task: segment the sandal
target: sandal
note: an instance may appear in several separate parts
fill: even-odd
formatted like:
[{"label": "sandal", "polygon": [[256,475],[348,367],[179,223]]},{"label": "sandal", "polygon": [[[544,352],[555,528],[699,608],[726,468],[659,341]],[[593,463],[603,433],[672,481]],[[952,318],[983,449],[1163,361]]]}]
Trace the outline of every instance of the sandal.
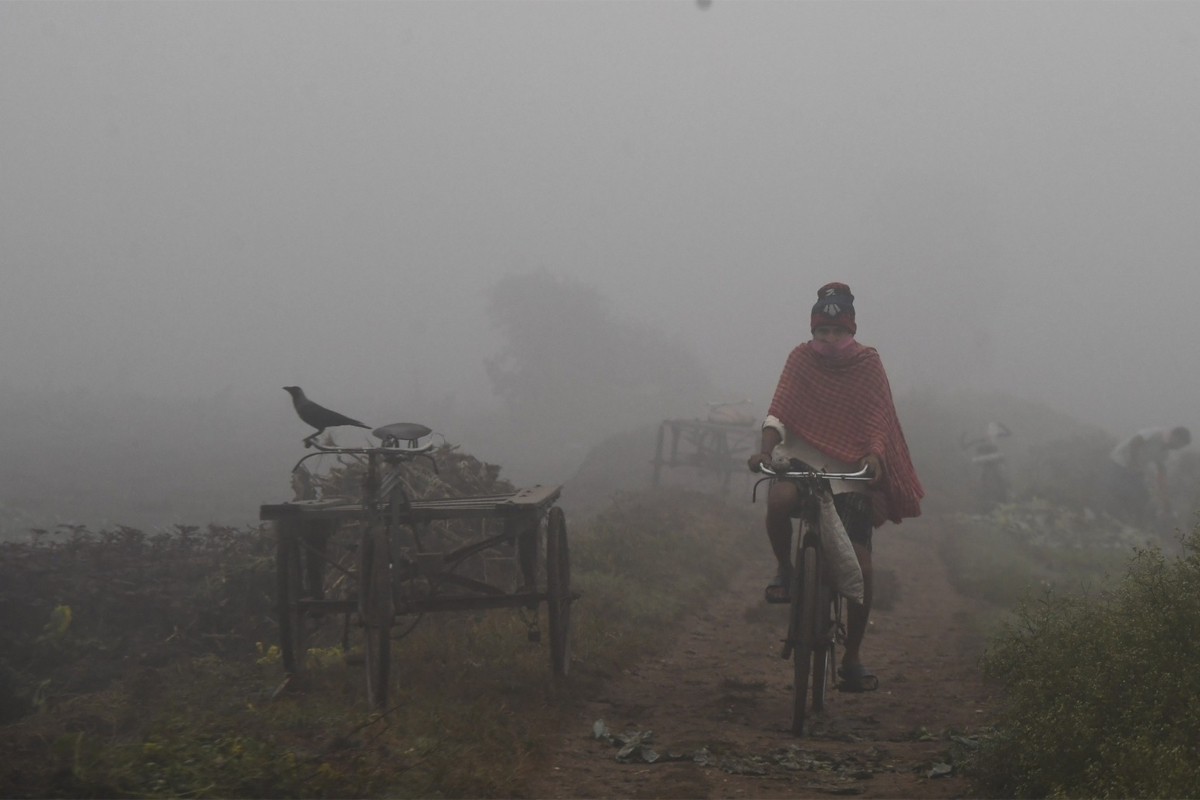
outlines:
[{"label": "sandal", "polygon": [[879,679],[864,665],[859,663],[844,667],[838,668],[837,673],[841,681],[836,688],[842,692],[856,693],[877,691],[879,684]]},{"label": "sandal", "polygon": [[781,575],[777,575],[770,580],[764,592],[764,597],[766,602],[770,604],[787,604],[791,600],[787,585],[787,580],[785,576]]}]

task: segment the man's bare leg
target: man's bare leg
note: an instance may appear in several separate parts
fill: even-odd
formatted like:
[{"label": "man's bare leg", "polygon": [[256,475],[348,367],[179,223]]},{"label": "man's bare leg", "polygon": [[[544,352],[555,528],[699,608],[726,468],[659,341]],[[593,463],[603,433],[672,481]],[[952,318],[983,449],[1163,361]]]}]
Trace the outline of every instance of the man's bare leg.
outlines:
[{"label": "man's bare leg", "polygon": [[766,528],[773,552],[777,560],[777,575],[787,576],[791,569],[791,555],[793,528],[791,516],[799,500],[799,493],[796,486],[788,482],[780,481],[771,485],[768,496],[766,520]]},{"label": "man's bare leg", "polygon": [[857,542],[852,543],[863,573],[864,585],[864,601],[862,605],[849,602],[845,648],[841,666],[848,667],[861,663],[859,653],[868,622],[873,596],[873,575],[871,551]]}]

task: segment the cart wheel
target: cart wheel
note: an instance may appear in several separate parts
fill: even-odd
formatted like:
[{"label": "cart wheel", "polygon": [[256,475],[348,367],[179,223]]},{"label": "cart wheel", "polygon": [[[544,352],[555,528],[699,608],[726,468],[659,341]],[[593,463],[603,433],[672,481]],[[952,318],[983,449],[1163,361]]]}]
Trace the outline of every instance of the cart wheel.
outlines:
[{"label": "cart wheel", "polygon": [[561,508],[554,506],[549,511],[547,533],[547,596],[551,663],[554,674],[564,676],[568,674],[570,662],[570,607],[572,601],[570,583],[570,568],[565,516]]},{"label": "cart wheel", "polygon": [[277,575],[276,609],[280,627],[279,636],[281,655],[285,674],[296,675],[302,671],[304,657],[307,651],[307,632],[304,612],[296,607],[296,602],[302,597],[303,571],[301,560],[301,541],[294,531],[285,529],[284,524],[279,524],[276,531],[277,539],[276,567]]},{"label": "cart wheel", "polygon": [[394,617],[390,548],[386,530],[378,527],[364,535],[360,550],[360,616],[364,627],[365,641],[364,652],[368,702],[373,709],[382,710],[387,706],[389,682],[391,647],[390,633]]}]

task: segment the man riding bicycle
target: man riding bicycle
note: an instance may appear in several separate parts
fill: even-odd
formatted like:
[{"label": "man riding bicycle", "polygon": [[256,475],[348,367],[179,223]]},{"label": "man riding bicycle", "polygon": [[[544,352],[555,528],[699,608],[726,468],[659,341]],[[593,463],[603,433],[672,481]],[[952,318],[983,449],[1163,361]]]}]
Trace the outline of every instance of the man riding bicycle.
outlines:
[{"label": "man riding bicycle", "polygon": [[[820,289],[809,320],[813,339],[794,348],[788,357],[762,430],[761,451],[748,458],[751,471],[764,463],[795,458],[822,471],[848,473],[869,466],[874,477],[868,484],[831,481],[835,506],[854,547],[864,578],[864,603],[850,603],[843,661],[838,671],[844,691],[871,691],[879,685],[873,673],[862,664],[859,653],[870,611],[872,596],[871,544],[873,527],[919,515],[923,491],[914,469],[894,406],[889,384],[877,351],[855,342],[856,326],[853,295],[845,283],[828,283]],[[794,483],[774,480],[769,491],[765,525],[777,563],[777,573],[765,589],[767,602],[789,603],[787,576],[791,569],[792,518],[801,513],[801,497]]]}]

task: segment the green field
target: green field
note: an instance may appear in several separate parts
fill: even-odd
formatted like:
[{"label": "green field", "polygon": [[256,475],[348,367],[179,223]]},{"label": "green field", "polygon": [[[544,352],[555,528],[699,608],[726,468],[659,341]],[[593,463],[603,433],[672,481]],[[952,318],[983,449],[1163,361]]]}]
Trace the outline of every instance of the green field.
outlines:
[{"label": "green field", "polygon": [[[0,795],[13,796],[109,797],[506,796],[519,795],[529,774],[546,752],[546,739],[573,701],[634,658],[654,651],[680,615],[701,606],[743,560],[748,547],[762,546],[746,506],[726,505],[708,494],[668,491],[619,495],[595,517],[570,525],[574,585],[584,596],[573,606],[573,672],[567,681],[552,679],[547,645],[528,642],[525,622],[514,612],[430,615],[406,638],[395,643],[393,707],[381,715],[365,707],[362,669],[345,665],[335,632],[309,655],[312,668],[300,690],[272,694],[284,678],[269,619],[272,566],[263,532],[224,533],[221,546],[195,531],[188,557],[177,543],[132,543],[133,537],[77,542],[73,557],[65,545],[53,548],[58,557],[153,571],[153,558],[191,564],[186,594],[146,598],[147,602],[226,609],[215,634],[200,621],[167,645],[154,649],[172,631],[156,627],[151,637],[133,625],[152,610],[106,602],[46,607],[18,642],[9,642],[4,664],[9,704],[25,703],[25,714],[0,730],[0,744],[8,755],[0,772]],[[112,668],[107,684],[82,686],[75,664]]]}]

